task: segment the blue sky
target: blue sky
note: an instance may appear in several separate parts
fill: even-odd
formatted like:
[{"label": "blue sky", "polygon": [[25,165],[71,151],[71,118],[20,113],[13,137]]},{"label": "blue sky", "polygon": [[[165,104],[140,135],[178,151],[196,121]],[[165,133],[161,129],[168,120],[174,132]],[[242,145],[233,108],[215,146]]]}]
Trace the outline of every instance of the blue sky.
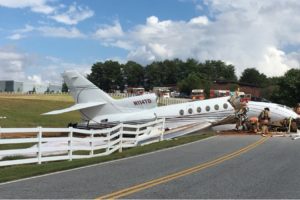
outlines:
[{"label": "blue sky", "polygon": [[229,1],[224,0],[105,0],[85,1],[81,0],[0,0],[0,79],[28,80],[38,82],[60,82],[60,73],[65,70],[74,69],[88,74],[92,63],[113,59],[122,62],[133,60],[145,65],[155,60],[160,60],[178,58],[182,59],[193,58],[203,61],[209,59],[220,59],[235,66],[238,74],[248,67],[254,67],[269,76],[279,76],[292,67],[299,68],[300,52],[300,17],[298,13],[300,9],[300,2],[293,0],[266,0],[262,1],[252,0]]}]

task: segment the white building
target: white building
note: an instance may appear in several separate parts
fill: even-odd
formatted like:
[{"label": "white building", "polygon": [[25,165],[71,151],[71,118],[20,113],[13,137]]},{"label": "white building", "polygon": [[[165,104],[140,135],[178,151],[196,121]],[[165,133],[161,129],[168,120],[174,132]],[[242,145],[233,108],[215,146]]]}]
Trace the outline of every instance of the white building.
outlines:
[{"label": "white building", "polygon": [[39,84],[31,82],[21,82],[10,80],[3,80],[5,81],[0,81],[0,92],[12,92],[31,93],[29,92],[43,93],[47,92],[54,93],[60,93],[62,89],[62,87],[61,85],[51,84]]}]

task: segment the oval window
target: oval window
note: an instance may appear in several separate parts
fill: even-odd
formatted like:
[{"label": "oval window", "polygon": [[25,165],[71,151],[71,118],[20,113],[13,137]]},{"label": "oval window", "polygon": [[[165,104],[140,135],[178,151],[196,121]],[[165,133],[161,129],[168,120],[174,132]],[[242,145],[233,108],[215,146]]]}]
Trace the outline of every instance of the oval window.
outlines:
[{"label": "oval window", "polygon": [[201,111],[201,107],[197,107],[197,112],[200,113]]},{"label": "oval window", "polygon": [[219,105],[216,104],[214,107],[215,110],[219,110]]},{"label": "oval window", "polygon": [[208,106],[206,106],[206,110],[207,112],[210,111],[210,107]]},{"label": "oval window", "polygon": [[223,106],[224,109],[227,109],[228,108],[228,104],[226,103],[224,103]]},{"label": "oval window", "polygon": [[184,110],[180,110],[179,114],[182,115],[184,115]]},{"label": "oval window", "polygon": [[188,111],[189,114],[192,114],[193,112],[192,108],[189,108]]}]

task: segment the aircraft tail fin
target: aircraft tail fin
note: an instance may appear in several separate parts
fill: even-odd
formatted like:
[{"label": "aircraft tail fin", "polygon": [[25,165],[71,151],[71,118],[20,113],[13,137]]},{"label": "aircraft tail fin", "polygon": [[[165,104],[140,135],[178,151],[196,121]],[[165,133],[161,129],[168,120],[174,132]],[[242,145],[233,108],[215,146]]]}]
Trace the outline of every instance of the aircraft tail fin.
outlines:
[{"label": "aircraft tail fin", "polygon": [[109,96],[109,95],[100,89],[92,83],[86,78],[82,75],[76,71],[65,71],[62,75],[64,80],[68,87],[70,92],[73,97],[76,104],[82,103],[93,102],[98,102],[98,101],[107,103],[115,100]]}]

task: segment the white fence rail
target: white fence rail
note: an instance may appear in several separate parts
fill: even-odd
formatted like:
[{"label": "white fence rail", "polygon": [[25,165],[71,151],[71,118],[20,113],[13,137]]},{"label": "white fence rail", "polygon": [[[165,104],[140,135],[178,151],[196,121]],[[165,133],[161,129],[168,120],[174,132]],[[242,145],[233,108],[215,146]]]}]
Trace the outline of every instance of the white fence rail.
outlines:
[{"label": "white fence rail", "polygon": [[[170,98],[158,97],[158,104],[161,105],[166,105],[177,104],[184,103],[192,101],[191,99],[179,98]],[[110,96],[118,98],[125,98],[129,97],[136,96],[135,94],[123,93],[109,93]]]},{"label": "white fence rail", "polygon": [[[136,146],[144,141],[148,143],[154,142],[159,140],[163,140],[164,128],[164,119],[160,119],[144,124],[135,125],[121,124],[111,128],[98,130],[87,130],[71,128],[44,128],[40,127],[34,128],[0,128],[0,145],[4,147],[4,145],[10,145],[10,147],[4,150],[0,150],[0,166],[5,166],[21,164],[36,163],[40,164],[44,162],[64,160],[69,160],[108,155],[118,150],[121,152],[123,148],[127,148]],[[22,144],[27,144],[32,147],[26,148],[18,148]],[[12,148],[14,144],[16,148]]]},{"label": "white fence rail", "polygon": [[[21,96],[19,95],[26,96],[68,96],[71,94],[67,93],[33,93],[35,94],[12,92],[0,92],[0,96]],[[161,105],[165,105],[178,104],[192,101],[191,99],[179,98],[167,98],[159,97],[158,100],[158,104]],[[117,98],[125,98],[129,97],[136,96],[136,94],[122,93],[109,93],[110,96]]]},{"label": "white fence rail", "polygon": [[158,104],[161,105],[166,105],[177,104],[184,103],[192,101],[191,99],[177,98],[167,98],[159,97],[158,100]]}]

